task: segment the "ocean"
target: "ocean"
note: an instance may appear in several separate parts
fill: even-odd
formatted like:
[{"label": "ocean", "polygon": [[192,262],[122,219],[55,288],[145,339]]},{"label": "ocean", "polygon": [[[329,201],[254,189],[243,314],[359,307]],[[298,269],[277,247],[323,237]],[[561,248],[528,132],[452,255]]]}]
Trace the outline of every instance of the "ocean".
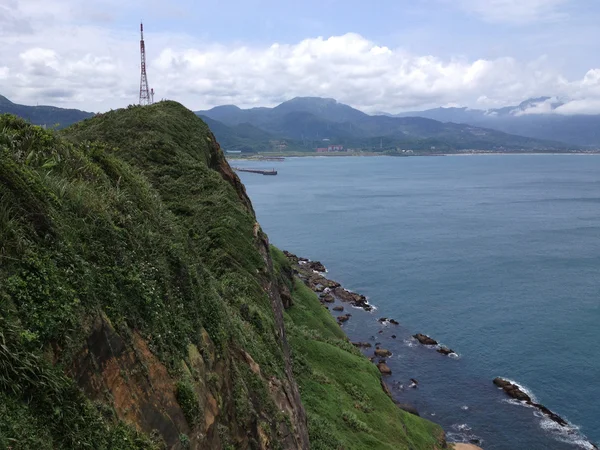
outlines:
[{"label": "ocean", "polygon": [[[416,406],[421,415],[443,425],[450,441],[477,442],[486,450],[518,450],[591,448],[585,440],[600,443],[600,155],[477,155],[434,157],[323,157],[289,158],[282,162],[233,161],[232,166],[277,169],[278,177],[240,173],[261,224],[273,244],[304,257],[323,262],[329,272],[327,276],[368,297],[376,312],[352,311],[353,318],[343,327],[352,340],[377,342],[394,353],[387,363],[394,373],[387,380],[397,400]],[[511,400],[491,382],[497,375],[515,381],[529,391],[535,399],[569,421],[571,426],[563,429],[533,409]],[[425,333],[456,351],[458,358],[446,357],[410,338],[414,333]],[[396,318],[401,326],[383,326],[376,320],[381,317]],[[420,381],[417,389],[410,388],[411,377]]]}]

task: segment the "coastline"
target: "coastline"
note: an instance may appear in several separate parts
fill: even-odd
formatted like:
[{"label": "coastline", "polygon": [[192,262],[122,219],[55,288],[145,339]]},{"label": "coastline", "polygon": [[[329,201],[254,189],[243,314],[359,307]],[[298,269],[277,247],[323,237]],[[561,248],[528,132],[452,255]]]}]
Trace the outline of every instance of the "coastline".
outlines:
[{"label": "coastline", "polygon": [[[465,156],[491,156],[495,155],[506,156],[523,156],[527,155],[538,156],[548,155],[549,156],[557,156],[570,155],[583,156],[600,155],[600,150],[592,150],[588,151],[582,151],[558,152],[554,151],[550,152],[516,152],[468,151],[433,153],[419,153],[408,155],[392,155],[379,152],[351,152],[327,153],[305,152],[279,153],[259,153],[249,157],[244,157],[230,154],[226,154],[227,160],[244,161],[269,162],[282,162],[286,158],[331,158],[354,157],[382,157],[403,158],[426,157]],[[282,161],[271,161],[267,158],[283,158]],[[262,157],[267,159],[260,159]]]},{"label": "coastline", "polygon": [[[380,347],[379,342],[372,344],[369,340],[376,340],[375,336],[362,336],[357,342],[353,343],[343,325],[352,319],[352,314],[347,312],[343,305],[348,303],[351,308],[361,309],[368,313],[372,313],[377,310],[377,306],[372,305],[365,296],[345,289],[341,284],[326,277],[327,270],[321,262],[299,257],[284,250],[285,255],[292,265],[295,275],[316,294],[324,308],[330,312],[337,321],[349,340],[356,347],[373,363],[377,366],[382,376],[382,387],[400,409],[413,414],[420,415],[418,411],[414,406],[404,403],[392,396],[391,391],[385,380],[386,376],[393,374],[385,360],[393,354],[385,348]],[[505,401],[528,407],[534,408],[545,417],[545,421],[553,423],[555,428],[552,432],[554,438],[560,440],[561,436],[567,436],[574,439],[576,447],[592,450],[597,450],[599,446],[578,432],[579,428],[541,404],[537,403],[534,396],[524,387],[506,378],[497,377],[492,381],[495,386],[509,397]],[[418,333],[411,336],[415,344],[434,349],[439,353],[448,357],[460,357],[457,353],[426,335]],[[479,446],[484,442],[476,438],[472,438],[465,442],[448,442],[450,448],[458,450],[483,450]],[[379,333],[389,326],[400,325],[396,320],[384,317],[379,318],[373,317],[382,327]],[[411,388],[418,388],[418,381],[411,377]],[[395,334],[390,337],[396,339]]]}]

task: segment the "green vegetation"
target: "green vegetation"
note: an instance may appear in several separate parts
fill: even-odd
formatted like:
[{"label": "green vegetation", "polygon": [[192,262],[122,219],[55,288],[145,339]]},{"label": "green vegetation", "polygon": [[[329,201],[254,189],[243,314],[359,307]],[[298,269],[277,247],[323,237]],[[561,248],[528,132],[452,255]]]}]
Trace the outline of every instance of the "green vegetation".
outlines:
[{"label": "green vegetation", "polygon": [[[283,376],[283,354],[276,332],[270,301],[263,287],[269,276],[265,260],[257,250],[258,239],[254,234],[255,219],[250,206],[218,170],[223,157],[205,123],[177,103],[167,102],[147,108],[132,107],[98,116],[61,133],[43,130],[12,116],[0,116],[0,318],[13,326],[15,338],[10,341],[9,352],[37,361],[50,360],[58,364],[46,371],[67,372],[77,365],[96,317],[105,317],[125,342],[132,343],[132,331],[138,332],[175,379],[183,380],[182,363],[192,368],[188,352],[190,343],[205,351],[201,330],[206,330],[218,359],[230,362],[240,348],[252,356],[266,376]],[[50,413],[38,408],[5,413],[40,415],[40,433],[62,435],[78,413],[63,401],[57,401]],[[13,374],[1,391],[13,401],[34,390],[46,392],[46,381],[8,390],[11,382],[24,383],[30,379]],[[176,393],[191,425],[195,423],[197,397],[180,382]],[[54,407],[59,415],[64,407],[73,412],[67,422],[51,421],[52,431],[42,419],[53,417]],[[84,401],[78,407],[82,418],[92,414]],[[247,395],[245,401],[260,409],[262,400]],[[12,367],[12,361],[2,352],[0,367]],[[92,429],[106,428],[86,419]],[[209,373],[206,379],[223,378]],[[132,376],[123,368],[124,378]]]},{"label": "green vegetation", "polygon": [[176,102],[163,102],[147,107],[136,106],[99,115],[60,132],[43,130],[11,115],[0,115],[0,448],[55,448],[146,449],[179,446],[186,448],[261,448],[298,448],[304,430],[284,340],[280,334],[283,320],[276,293],[292,291],[296,303],[285,319],[294,353],[293,366],[309,416],[309,425],[314,449],[390,448],[391,443],[429,449],[439,428],[397,410],[380,388],[378,371],[348,343],[339,327],[305,287],[293,281],[291,269],[282,254],[273,249],[273,261],[243,187],[226,162],[214,137],[204,122]]},{"label": "green vegetation", "polygon": [[[381,377],[377,368],[349,343],[343,332],[329,311],[322,306],[315,295],[300,280],[295,280],[293,295],[295,305],[286,312],[286,323],[289,333],[290,344],[294,353],[294,373],[299,384],[302,400],[308,414],[311,448],[321,450],[336,450],[340,448],[352,450],[427,448],[432,449],[441,446],[439,441],[442,431],[437,425],[400,410],[381,388]],[[272,247],[273,259],[283,265],[282,253]]]}]

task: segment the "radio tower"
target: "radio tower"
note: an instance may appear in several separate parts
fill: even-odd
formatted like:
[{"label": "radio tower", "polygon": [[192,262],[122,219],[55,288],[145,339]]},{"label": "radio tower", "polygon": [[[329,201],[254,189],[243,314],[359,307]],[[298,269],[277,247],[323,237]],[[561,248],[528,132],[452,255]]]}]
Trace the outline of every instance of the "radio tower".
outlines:
[{"label": "radio tower", "polygon": [[150,92],[148,85],[147,75],[146,70],[146,59],[145,46],[143,34],[143,22],[140,26],[141,36],[140,44],[141,60],[141,79],[140,84],[139,105],[148,105],[152,103]]}]

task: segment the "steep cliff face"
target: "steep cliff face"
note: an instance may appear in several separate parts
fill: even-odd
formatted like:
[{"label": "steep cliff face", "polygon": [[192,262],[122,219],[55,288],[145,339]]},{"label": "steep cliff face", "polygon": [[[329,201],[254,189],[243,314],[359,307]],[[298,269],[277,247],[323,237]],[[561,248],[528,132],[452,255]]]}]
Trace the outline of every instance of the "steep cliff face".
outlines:
[{"label": "steep cliff face", "polygon": [[[46,364],[45,368],[77,393],[76,385],[87,394],[75,403],[94,412],[105,428],[127,430],[129,442],[139,439],[169,448],[308,448],[307,422],[293,376],[283,321],[283,308],[268,248],[242,184],[229,167],[212,134],[201,120],[177,103],[165,102],[146,108],[137,107],[111,112],[77,125],[59,137],[4,115],[1,121],[0,195],[2,235],[0,276],[1,316],[13,331],[0,330],[11,352],[21,351]],[[28,397],[51,393],[52,387],[40,381],[11,393],[11,386],[20,386],[19,374],[8,375],[1,392],[37,424],[28,436],[50,447],[69,446],[91,433],[77,430],[67,444],[62,437],[68,424],[45,423],[32,405],[20,406]],[[13,409],[5,409],[1,414],[15,424],[1,434],[17,440],[24,438]],[[57,414],[73,405],[55,400]],[[91,447],[117,448],[100,441]],[[0,359],[1,367],[10,368],[7,360]]]},{"label": "steep cliff face", "polygon": [[57,134],[28,124],[10,115],[0,116],[0,448],[25,449],[303,449],[434,449],[444,447],[443,431],[432,423],[402,413],[382,390],[378,370],[349,343],[338,325],[312,294],[301,287],[282,253],[271,247],[259,225],[243,185],[227,163],[216,140],[204,122],[176,102],[163,102],[147,107],[132,107],[99,115]]}]

